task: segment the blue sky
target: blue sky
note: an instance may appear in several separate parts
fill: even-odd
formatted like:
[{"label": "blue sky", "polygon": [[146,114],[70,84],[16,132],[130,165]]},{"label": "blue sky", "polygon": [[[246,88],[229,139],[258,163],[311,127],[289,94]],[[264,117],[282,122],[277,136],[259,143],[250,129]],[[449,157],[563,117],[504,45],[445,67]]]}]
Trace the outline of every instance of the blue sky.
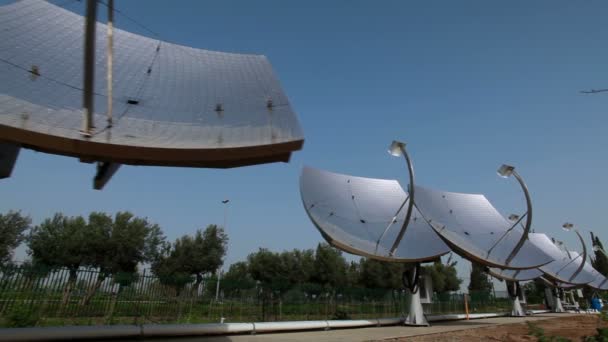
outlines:
[{"label": "blue sky", "polygon": [[[160,224],[171,240],[212,223],[223,224],[223,199],[230,198],[227,229],[230,239],[227,264],[241,260],[261,246],[276,250],[315,247],[322,239],[305,214],[299,197],[298,176],[303,165],[369,177],[397,178],[406,183],[407,174],[402,161],[389,156],[385,150],[392,139],[406,140],[414,161],[418,184],[450,191],[483,193],[505,214],[524,211],[523,196],[514,180],[497,178],[495,171],[502,162],[514,164],[529,185],[534,203],[534,227],[578,248],[575,236],[559,229],[564,220],[576,223],[585,234],[590,229],[608,241],[604,218],[608,203],[607,162],[608,94],[582,95],[579,90],[608,87],[607,1],[525,1],[497,2],[479,1],[235,1],[200,1],[120,0],[117,8],[172,42],[204,49],[263,54],[268,56],[301,121],[306,138],[304,150],[293,155],[291,162],[227,170],[123,166],[102,192],[91,190],[94,167],[74,159],[27,151],[21,153],[12,178],[0,182],[0,212],[18,208],[31,215],[36,223],[58,211],[74,216],[96,210],[114,212],[126,209]],[[118,27],[150,36],[120,15],[116,19]],[[84,4],[75,2],[65,7],[80,13]],[[469,270],[463,262],[459,271]]]}]

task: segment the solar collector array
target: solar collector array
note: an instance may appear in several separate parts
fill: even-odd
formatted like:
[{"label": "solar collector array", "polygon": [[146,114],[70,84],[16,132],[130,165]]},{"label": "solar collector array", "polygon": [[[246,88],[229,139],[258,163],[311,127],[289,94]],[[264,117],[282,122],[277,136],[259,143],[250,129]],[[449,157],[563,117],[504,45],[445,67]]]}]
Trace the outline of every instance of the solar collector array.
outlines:
[{"label": "solar collector array", "polygon": [[[393,256],[389,253],[403,225],[409,197],[397,181],[349,176],[305,167],[300,178],[300,188],[304,207],[312,221],[329,243],[348,252],[383,260],[409,262],[433,260],[452,249],[486,266],[504,266],[504,260],[522,236],[521,231],[511,230],[508,234],[509,224],[482,195],[449,193],[432,190],[416,186],[413,216]],[[509,268],[532,269],[550,262],[552,258],[527,241]],[[444,234],[448,228],[452,235],[445,239]],[[491,253],[486,252],[495,244]]]}]

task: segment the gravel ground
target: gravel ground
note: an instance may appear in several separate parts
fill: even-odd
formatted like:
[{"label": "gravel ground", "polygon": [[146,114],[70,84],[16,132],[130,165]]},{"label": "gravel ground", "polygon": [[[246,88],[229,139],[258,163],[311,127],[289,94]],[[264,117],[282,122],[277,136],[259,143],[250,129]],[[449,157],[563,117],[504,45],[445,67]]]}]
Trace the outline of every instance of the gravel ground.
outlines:
[{"label": "gravel ground", "polygon": [[[500,341],[514,342],[527,341],[537,341],[538,339],[530,334],[530,329],[526,323],[515,323],[486,327],[482,327],[471,329],[410,337],[386,339],[382,341],[410,341],[415,342],[448,341],[452,342]],[[563,317],[534,322],[534,325],[544,330],[544,335],[548,337],[555,336],[566,338],[572,341],[584,341],[585,336],[591,336],[596,334],[596,328],[601,327],[608,327],[607,322],[601,322],[599,315],[580,315],[576,316]]]}]

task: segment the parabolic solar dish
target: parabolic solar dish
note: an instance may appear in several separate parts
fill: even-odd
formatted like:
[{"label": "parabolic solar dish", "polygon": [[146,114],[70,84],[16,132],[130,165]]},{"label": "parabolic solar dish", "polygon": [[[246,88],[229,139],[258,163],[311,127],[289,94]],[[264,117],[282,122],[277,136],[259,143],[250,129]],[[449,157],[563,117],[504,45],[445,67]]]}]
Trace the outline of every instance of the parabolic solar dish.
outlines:
[{"label": "parabolic solar dish", "polygon": [[586,262],[582,272],[584,272],[588,273],[594,280],[586,284],[588,286],[594,289],[599,290],[608,290],[608,278],[607,278],[595,269],[592,265],[587,262]]},{"label": "parabolic solar dish", "polygon": [[300,187],[303,204],[311,220],[328,242],[334,246],[350,253],[383,260],[410,262],[431,260],[449,252],[449,248],[435,233],[415,208],[405,234],[394,254],[390,255],[390,250],[403,224],[407,205],[407,195],[396,180],[391,180],[357,177],[305,167],[302,172],[300,180]]},{"label": "parabolic solar dish", "polygon": [[540,233],[530,233],[528,236],[530,241],[535,245],[542,249],[546,253],[551,256],[554,261],[546,265],[541,266],[540,269],[545,275],[545,277],[559,283],[576,284],[586,284],[593,281],[594,277],[587,272],[581,272],[573,278],[582,260],[582,259],[577,252],[570,251],[569,254],[559,248],[547,235]]},{"label": "parabolic solar dish", "polygon": [[586,273],[588,276],[593,278],[594,280],[588,283],[584,284],[578,284],[558,283],[558,286],[566,289],[571,288],[579,288],[584,286],[588,286],[595,290],[608,290],[608,279],[596,270],[590,264],[586,262],[582,272]]},{"label": "parabolic solar dish", "polygon": [[552,261],[551,257],[527,240],[512,260],[507,265],[507,259],[521,239],[522,231],[518,228],[510,229],[513,224],[499,214],[486,197],[480,194],[469,194],[438,191],[416,186],[415,191],[415,202],[419,211],[429,222],[433,228],[454,251],[475,262],[491,267],[518,269],[527,269],[536,268]]},{"label": "parabolic solar dish", "polygon": [[543,275],[543,272],[538,269],[534,269],[518,270],[509,269],[489,268],[489,274],[499,279],[511,281],[523,281],[532,280],[537,278]]},{"label": "parabolic solar dish", "polygon": [[186,47],[133,34],[118,29],[114,30],[113,83],[113,125],[106,125],[107,98],[106,73],[106,25],[98,23],[97,27],[93,122],[95,127],[89,139],[79,133],[83,126],[83,60],[84,20],[81,16],[43,1],[25,0],[0,7],[0,137],[4,142],[41,151],[81,158],[86,161],[110,161],[123,164],[210,167],[223,168],[289,160],[291,152],[302,148],[303,137],[298,121],[266,56],[216,52]]}]

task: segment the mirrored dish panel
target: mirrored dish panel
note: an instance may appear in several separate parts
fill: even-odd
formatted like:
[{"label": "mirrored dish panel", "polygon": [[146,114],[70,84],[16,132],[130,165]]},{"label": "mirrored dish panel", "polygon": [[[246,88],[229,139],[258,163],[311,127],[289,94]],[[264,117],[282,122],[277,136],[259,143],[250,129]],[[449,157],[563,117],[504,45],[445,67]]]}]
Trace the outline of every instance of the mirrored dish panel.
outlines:
[{"label": "mirrored dish panel", "polygon": [[553,258],[553,262],[546,265],[541,266],[540,269],[545,275],[544,277],[557,282],[572,284],[586,284],[594,280],[592,276],[587,272],[581,272],[575,276],[574,276],[582,261],[582,259],[578,253],[573,251],[567,252],[559,248],[547,235],[540,233],[529,233],[529,240],[535,245]]},{"label": "mirrored dish panel", "polygon": [[418,209],[444,241],[457,253],[480,264],[492,267],[515,269],[533,269],[552,261],[551,257],[526,240],[522,247],[513,259],[507,265],[507,259],[522,237],[522,228],[517,226],[511,229],[513,224],[501,215],[483,195],[439,191],[416,186],[415,201]]},{"label": "mirrored dish panel", "polygon": [[532,280],[541,277],[544,273],[538,269],[515,270],[509,269],[489,268],[489,274],[499,279],[513,281],[523,281]]},{"label": "mirrored dish panel", "polygon": [[44,1],[24,0],[0,7],[0,137],[4,140],[30,149],[93,160],[111,161],[124,164],[208,167],[232,167],[288,160],[292,151],[301,149],[304,138],[297,118],[266,56],[218,52],[187,47],[134,34],[118,29],[114,29],[112,125],[107,124],[106,24],[97,23],[93,128],[89,139],[79,133],[83,127],[83,50],[84,20],[82,16]]},{"label": "mirrored dish panel", "polygon": [[396,180],[391,180],[357,177],[304,167],[300,179],[300,188],[303,205],[310,218],[326,240],[332,245],[350,253],[381,260],[408,262],[433,260],[450,251],[448,247],[436,234],[415,208],[405,234],[394,254],[390,255],[390,250],[403,224],[407,209],[408,196]]},{"label": "mirrored dish panel", "polygon": [[593,280],[585,285],[597,290],[608,290],[608,279],[599,272],[588,262],[586,262],[582,272],[588,273]]}]

